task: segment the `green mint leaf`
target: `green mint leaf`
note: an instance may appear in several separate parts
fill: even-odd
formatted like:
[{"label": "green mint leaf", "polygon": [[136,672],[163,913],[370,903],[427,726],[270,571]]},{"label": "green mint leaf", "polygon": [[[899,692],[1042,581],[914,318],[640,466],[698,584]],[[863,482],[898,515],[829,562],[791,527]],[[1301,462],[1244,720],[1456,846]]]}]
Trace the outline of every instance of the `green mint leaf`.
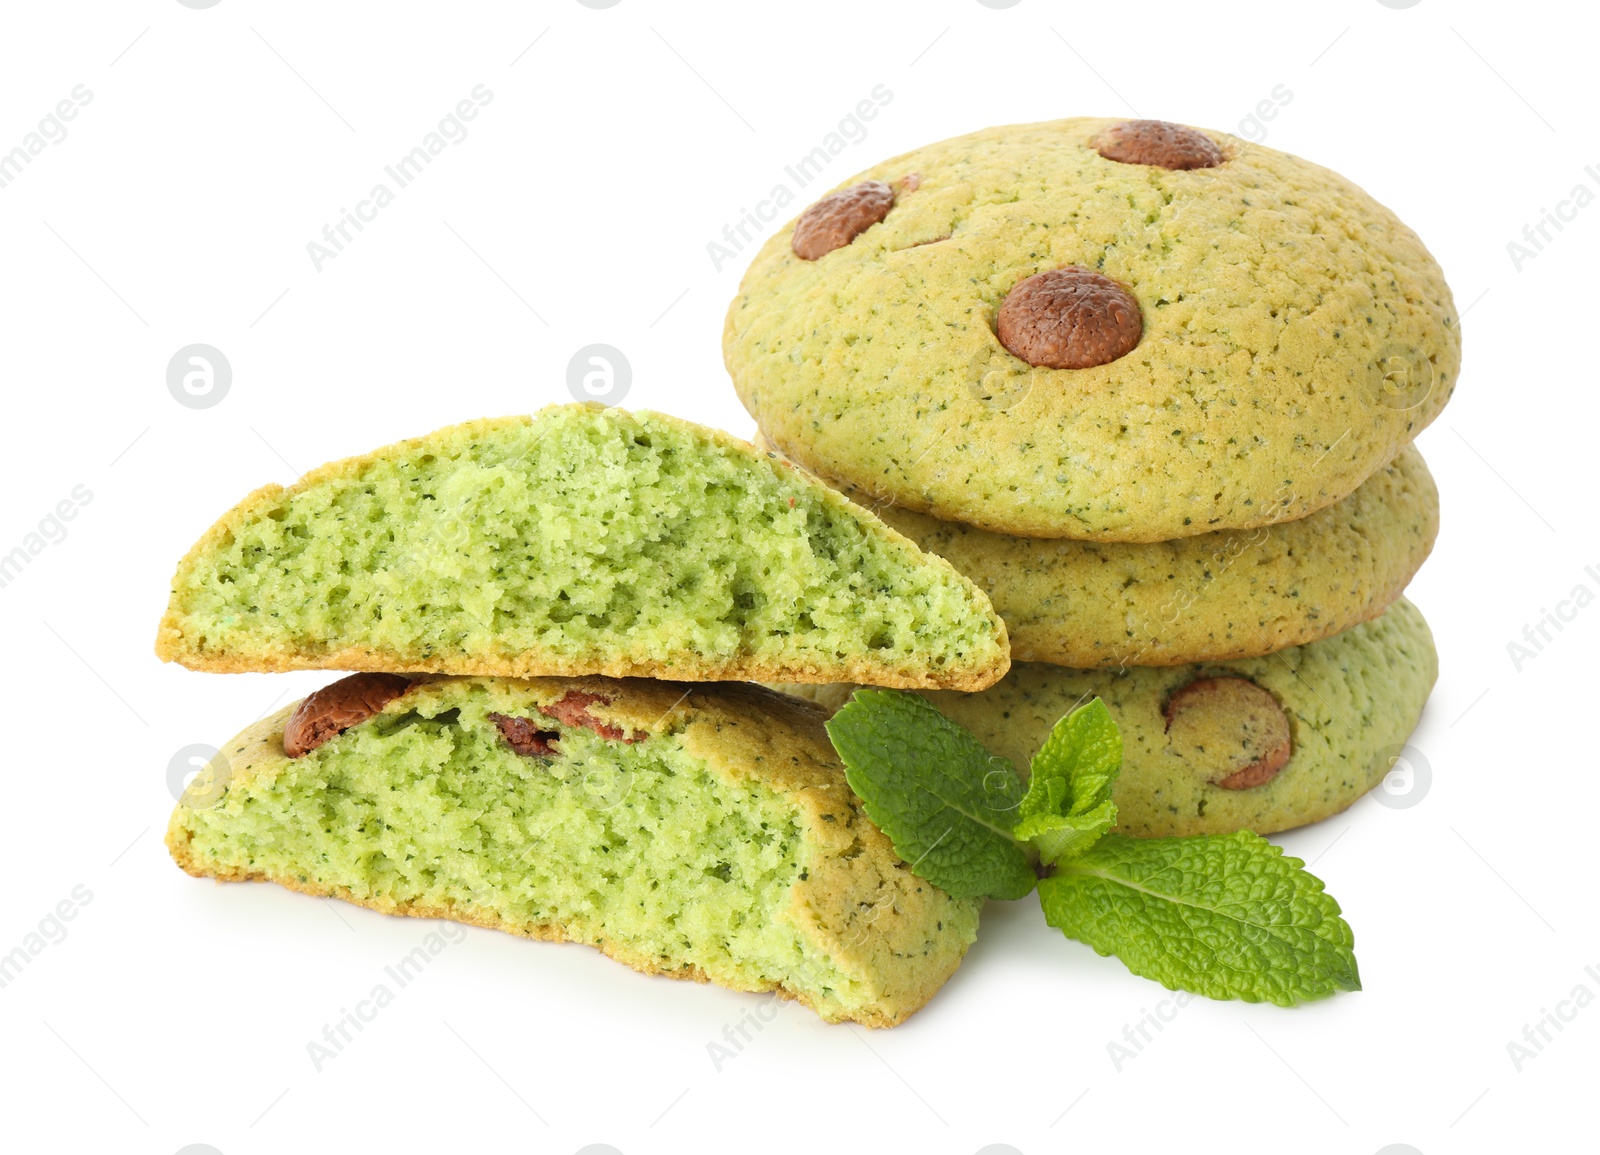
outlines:
[{"label": "green mint leaf", "polygon": [[1115,824],[1117,810],[1110,796],[1122,762],[1122,735],[1103,701],[1097,698],[1060,719],[1032,762],[1028,790],[1018,809],[1020,820],[1012,833],[1035,848],[1043,862],[1053,865],[1084,853]]},{"label": "green mint leaf", "polygon": [[1231,998],[1289,1006],[1339,991],[1361,989],[1351,931],[1322,882],[1304,869],[1304,863],[1248,831],[1223,836],[1147,839],[1108,835],[1087,853],[1064,864],[1038,887],[1047,922],[1105,955],[1117,955],[1132,972],[1168,987],[1220,999]]},{"label": "green mint leaf", "polygon": [[1019,774],[1010,762],[987,752],[968,731],[948,719],[922,697],[902,692],[861,690],[827,722],[828,733],[847,770],[847,779],[871,819],[890,839],[898,855],[918,874],[955,897],[1022,898],[1034,888],[1036,877],[1025,852],[1010,832],[1024,791]]}]

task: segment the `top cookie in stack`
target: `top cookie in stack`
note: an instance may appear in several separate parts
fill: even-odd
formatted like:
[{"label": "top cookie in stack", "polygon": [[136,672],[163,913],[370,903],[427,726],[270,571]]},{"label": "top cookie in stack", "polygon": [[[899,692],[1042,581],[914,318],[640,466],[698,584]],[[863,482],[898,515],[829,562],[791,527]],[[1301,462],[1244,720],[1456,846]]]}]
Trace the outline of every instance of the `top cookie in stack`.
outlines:
[{"label": "top cookie in stack", "polygon": [[[1062,713],[1091,695],[1103,697],[1125,733],[1125,761],[1117,796],[1122,831],[1146,835],[1285,829],[1343,809],[1378,781],[1417,720],[1437,671],[1426,623],[1400,595],[1431,549],[1438,526],[1438,492],[1412,441],[1450,399],[1460,362],[1458,319],[1441,271],[1413,232],[1347,179],[1284,153],[1170,122],[1077,119],[985,130],[890,159],[813,205],[757,255],[727,316],[723,351],[735,385],[769,445],[837,486],[982,586],[1006,621],[1017,665],[995,689],[927,695],[997,751],[1024,765]],[[849,686],[805,693],[836,706]]]},{"label": "top cookie in stack", "polygon": [[726,318],[725,360],[744,404],[779,450],[823,476],[896,506],[1010,535],[1149,543],[1300,518],[1347,498],[1437,415],[1455,386],[1461,349],[1453,300],[1440,270],[1413,231],[1339,174],[1269,148],[1166,123],[1075,119],[986,130],[905,154],[871,168],[772,238],[755,259]]}]

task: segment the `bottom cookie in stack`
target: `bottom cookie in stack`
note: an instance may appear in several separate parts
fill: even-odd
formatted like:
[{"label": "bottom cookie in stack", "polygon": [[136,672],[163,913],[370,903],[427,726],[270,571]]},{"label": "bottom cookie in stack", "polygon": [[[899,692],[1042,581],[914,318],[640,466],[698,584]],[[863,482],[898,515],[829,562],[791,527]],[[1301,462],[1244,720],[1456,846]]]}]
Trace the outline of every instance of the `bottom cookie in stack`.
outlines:
[{"label": "bottom cookie in stack", "polygon": [[[1130,666],[1118,669],[1076,669],[1034,662],[1017,662],[997,686],[979,693],[923,692],[941,711],[970,730],[985,746],[1024,770],[1056,722],[1080,702],[1102,697],[1123,734],[1124,762],[1115,790],[1119,831],[1134,836],[1180,836],[1248,830],[1264,835],[1314,822],[1344,810],[1381,781],[1416,724],[1437,676],[1437,656],[1430,631],[1418,608],[1403,597],[1378,617],[1332,636],[1258,657],[1170,666]],[[835,685],[785,688],[835,710],[857,687]]]},{"label": "bottom cookie in stack", "polygon": [[891,1026],[924,1005],[952,973],[975,936],[981,899],[955,899],[913,874],[860,808],[824,729],[822,711],[755,686],[583,678],[416,677],[366,672],[343,679],[244,731],[223,747],[224,762],[190,785],[170,820],[167,847],[187,873],[229,881],[262,880],[396,914],[457,920],[535,938],[586,943],[639,970],[797,998],[827,1019]]}]

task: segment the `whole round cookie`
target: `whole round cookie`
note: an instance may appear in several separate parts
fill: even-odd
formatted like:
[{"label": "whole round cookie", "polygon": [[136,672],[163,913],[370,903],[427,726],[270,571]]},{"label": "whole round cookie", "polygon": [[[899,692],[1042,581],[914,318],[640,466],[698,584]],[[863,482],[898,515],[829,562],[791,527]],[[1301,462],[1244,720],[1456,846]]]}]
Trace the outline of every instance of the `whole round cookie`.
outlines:
[{"label": "whole round cookie", "polygon": [[[1257,658],[1230,662],[1107,670],[1077,670],[1037,663],[1015,663],[1006,679],[980,693],[923,692],[941,711],[970,730],[988,748],[1025,770],[1056,722],[1077,705],[1099,695],[1123,733],[1124,761],[1114,792],[1120,832],[1141,837],[1181,836],[1249,830],[1265,834],[1305,825],[1342,811],[1382,781],[1414,728],[1437,676],[1437,656],[1428,626],[1414,605],[1403,598],[1380,617],[1320,641]],[[783,687],[834,709],[848,699],[855,686]]]},{"label": "whole round cookie", "polygon": [[1148,542],[1298,519],[1344,498],[1437,416],[1456,384],[1460,346],[1457,314],[1442,272],[1414,233],[1361,189],[1328,169],[1227,135],[1152,122],[1075,119],[984,130],[883,161],[816,203],[760,250],[726,316],[724,358],[745,406],[780,450],[824,476],[912,510],[1017,536]]},{"label": "whole round cookie", "polygon": [[1258,656],[1325,638],[1384,612],[1402,593],[1433,548],[1439,525],[1438,491],[1420,453],[1411,445],[1343,500],[1300,520],[1152,543],[1091,542],[1003,535],[892,506],[875,509],[880,518],[928,552],[943,557],[986,592],[1006,623],[1014,661],[1043,662],[1075,667],[1161,666]]}]

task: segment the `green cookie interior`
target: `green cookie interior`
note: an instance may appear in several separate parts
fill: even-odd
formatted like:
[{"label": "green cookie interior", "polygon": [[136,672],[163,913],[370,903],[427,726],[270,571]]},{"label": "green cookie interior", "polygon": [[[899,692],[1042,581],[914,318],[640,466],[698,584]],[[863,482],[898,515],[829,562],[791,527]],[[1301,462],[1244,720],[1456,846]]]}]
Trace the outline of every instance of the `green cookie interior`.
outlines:
[{"label": "green cookie interior", "polygon": [[845,675],[897,685],[986,686],[1001,675],[1008,659],[1004,630],[985,597],[971,583],[819,484],[731,438],[675,419],[590,406],[551,407],[536,417],[475,421],[319,469],[288,491],[268,486],[226,515],[179,565],[157,647],[162,657],[206,670],[329,668],[510,675],[591,673],[709,678],[782,677],[811,682]]},{"label": "green cookie interior", "polygon": [[[221,784],[194,783],[173,815],[168,843],[186,871],[226,879],[263,879],[391,912],[457,919],[535,937],[586,942],[643,971],[703,978],[740,990],[781,989],[829,1017],[892,1024],[922,1004],[953,970],[976,930],[977,903],[958,903],[910,874],[859,814],[837,769],[822,775],[825,793],[785,779],[784,763],[807,760],[805,743],[786,734],[781,716],[751,720],[775,742],[745,767],[728,762],[727,717],[700,720],[697,739],[684,742],[682,717],[663,721],[653,735],[624,724],[629,742],[543,715],[539,706],[564,688],[539,693],[531,684],[484,678],[426,682],[373,717],[298,759],[287,758],[280,741],[288,710],[246,731],[224,748],[229,767]],[[491,714],[532,718],[548,730],[555,752],[533,757],[513,751]],[[863,919],[876,903],[891,905],[895,916]],[[871,899],[851,889],[865,877]]]}]

